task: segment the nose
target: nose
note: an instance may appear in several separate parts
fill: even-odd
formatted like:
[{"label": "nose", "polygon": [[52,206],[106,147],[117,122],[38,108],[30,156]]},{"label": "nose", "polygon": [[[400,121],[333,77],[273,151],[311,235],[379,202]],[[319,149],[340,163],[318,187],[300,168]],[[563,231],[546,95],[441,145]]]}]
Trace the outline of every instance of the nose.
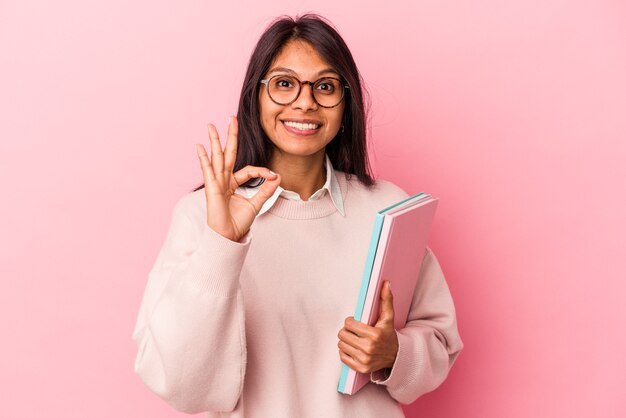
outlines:
[{"label": "nose", "polygon": [[299,109],[305,111],[316,110],[318,106],[313,96],[313,83],[306,81],[301,82],[301,86],[299,94],[295,101],[290,105],[295,109]]}]

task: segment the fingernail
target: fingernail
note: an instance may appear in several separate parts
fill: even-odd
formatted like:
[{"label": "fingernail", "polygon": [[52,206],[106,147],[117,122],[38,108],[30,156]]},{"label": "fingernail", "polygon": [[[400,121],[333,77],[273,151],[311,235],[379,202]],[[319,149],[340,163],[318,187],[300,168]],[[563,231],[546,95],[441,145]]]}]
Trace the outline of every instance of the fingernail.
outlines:
[{"label": "fingernail", "polygon": [[273,175],[276,175],[276,173],[270,170],[269,173]]},{"label": "fingernail", "polygon": [[232,116],[228,116],[228,125],[230,125],[232,120]]},{"label": "fingernail", "polygon": [[391,282],[390,281],[386,282],[388,283],[388,288],[390,292],[391,290]]}]

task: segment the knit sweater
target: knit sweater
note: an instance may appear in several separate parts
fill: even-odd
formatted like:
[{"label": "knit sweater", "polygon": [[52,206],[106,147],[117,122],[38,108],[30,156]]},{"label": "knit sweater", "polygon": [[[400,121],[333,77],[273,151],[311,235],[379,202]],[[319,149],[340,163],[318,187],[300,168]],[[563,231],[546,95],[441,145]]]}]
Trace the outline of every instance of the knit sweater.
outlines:
[{"label": "knit sweater", "polygon": [[337,386],[341,371],[337,335],[347,317],[353,315],[376,211],[407,197],[407,193],[391,183],[379,179],[373,188],[364,187],[357,179],[335,170],[343,199],[345,217],[338,212],[328,193],[316,200],[298,201],[279,198],[269,210],[256,218],[249,232],[238,242],[231,241],[212,230],[206,223],[206,199],[202,189],[184,196],[175,205],[167,237],[148,278],[133,336],[138,348],[134,369],[149,389],[179,411],[190,413],[208,411],[208,417],[252,418],[259,417],[404,417],[400,403],[407,404],[441,384],[463,346],[458,333],[453,302],[438,262],[431,250],[427,248],[406,327],[396,331],[400,348],[390,373],[372,373],[372,382],[353,396],[338,393]]}]

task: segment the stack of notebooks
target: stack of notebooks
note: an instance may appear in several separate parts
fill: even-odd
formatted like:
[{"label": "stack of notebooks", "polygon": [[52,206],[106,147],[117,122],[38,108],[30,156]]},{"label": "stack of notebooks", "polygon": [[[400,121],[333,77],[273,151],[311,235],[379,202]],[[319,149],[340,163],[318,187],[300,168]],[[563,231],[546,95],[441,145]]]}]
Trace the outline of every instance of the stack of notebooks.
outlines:
[{"label": "stack of notebooks", "polygon": [[[394,325],[396,329],[404,328],[408,315],[427,243],[428,235],[437,206],[438,200],[425,193],[420,193],[377,212],[354,317],[355,319],[372,326],[376,324],[379,315],[381,286],[385,280],[390,281],[393,296],[394,316]],[[370,381],[370,375],[356,372],[343,363],[337,391],[346,394],[354,394]]]}]

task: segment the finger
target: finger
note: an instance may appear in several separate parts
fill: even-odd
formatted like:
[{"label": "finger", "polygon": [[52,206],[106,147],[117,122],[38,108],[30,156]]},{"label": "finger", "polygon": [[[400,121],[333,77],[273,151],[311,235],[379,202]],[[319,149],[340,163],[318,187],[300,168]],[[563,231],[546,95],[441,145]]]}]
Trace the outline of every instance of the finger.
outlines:
[{"label": "finger", "polygon": [[370,338],[374,338],[378,335],[375,333],[379,331],[373,329],[375,328],[356,320],[352,317],[347,317],[344,323],[345,329],[361,337]]},{"label": "finger", "polygon": [[272,180],[276,178],[277,175],[267,168],[263,167],[251,166],[247,166],[233,174],[233,176],[239,186],[251,179],[255,178],[262,177],[268,180]]},{"label": "finger", "polygon": [[380,314],[376,325],[392,323],[393,325],[394,319],[393,296],[391,292],[391,286],[390,281],[386,280],[383,285],[381,295]]},{"label": "finger", "polygon": [[362,338],[347,330],[344,327],[338,334],[339,341],[340,341],[353,347],[356,349],[362,349]]},{"label": "finger", "polygon": [[340,356],[341,362],[345,364],[353,370],[354,370],[361,373],[368,373],[368,369],[363,365],[351,357],[346,353],[340,350],[339,352]]},{"label": "finger", "polygon": [[266,178],[266,181],[259,188],[258,192],[248,200],[253,204],[258,213],[264,203],[274,194],[279,185],[281,181],[280,175],[276,175],[272,178]]},{"label": "finger", "polygon": [[360,350],[342,341],[338,341],[338,348],[354,360],[362,364],[367,363],[367,356]]},{"label": "finger", "polygon": [[216,176],[223,173],[224,169],[224,160],[221,145],[217,131],[216,127],[212,124],[209,124],[208,127],[209,135],[211,143],[211,157],[212,167],[214,172]]},{"label": "finger", "polygon": [[207,154],[206,150],[202,144],[196,144],[196,148],[197,154],[199,158],[201,167],[203,174],[205,185],[205,187],[208,187],[209,183],[215,179],[212,167],[211,168],[211,163]]},{"label": "finger", "polygon": [[229,120],[228,135],[226,145],[224,152],[224,170],[227,172],[232,172],[236,159],[237,150],[238,142],[237,135],[238,137],[238,122],[236,117],[230,115]]}]

